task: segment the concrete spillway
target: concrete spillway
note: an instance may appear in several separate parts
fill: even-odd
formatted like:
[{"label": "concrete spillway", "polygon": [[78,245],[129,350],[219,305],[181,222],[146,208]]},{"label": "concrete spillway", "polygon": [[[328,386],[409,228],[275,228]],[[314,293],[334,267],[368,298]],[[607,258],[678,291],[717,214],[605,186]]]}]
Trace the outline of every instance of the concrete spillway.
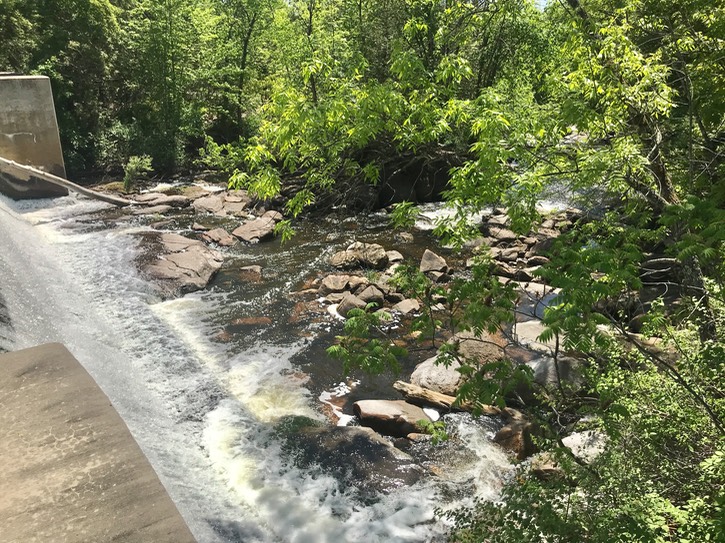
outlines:
[{"label": "concrete spillway", "polygon": [[3,466],[3,476],[0,480],[0,523],[3,541],[29,542],[33,541],[84,542],[114,541],[193,542],[193,537],[154,471],[106,396],[76,359],[62,345],[55,343],[0,355],[0,456]]}]

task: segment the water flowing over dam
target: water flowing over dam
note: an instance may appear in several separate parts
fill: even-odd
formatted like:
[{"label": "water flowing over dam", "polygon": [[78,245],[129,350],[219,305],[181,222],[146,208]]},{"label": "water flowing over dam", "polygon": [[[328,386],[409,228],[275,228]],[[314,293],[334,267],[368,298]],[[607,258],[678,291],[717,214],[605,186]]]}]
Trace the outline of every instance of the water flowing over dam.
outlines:
[{"label": "water flowing over dam", "polygon": [[[239,246],[231,252],[208,290],[164,301],[136,269],[143,239],[151,229],[141,222],[117,220],[106,204],[72,195],[57,199],[14,202],[0,195],[0,350],[16,350],[48,342],[61,342],[81,362],[112,402],[145,453],[196,538],[202,542],[428,542],[445,540],[446,525],[434,515],[434,510],[462,504],[476,496],[495,497],[509,466],[506,456],[488,439],[496,422],[457,415],[450,420],[461,438],[441,452],[425,451],[415,460],[422,465],[437,465],[436,475],[425,475],[412,485],[376,480],[363,491],[354,478],[324,467],[337,461],[320,457],[303,463],[280,435],[279,421],[293,416],[323,421],[321,395],[347,383],[339,366],[324,355],[325,339],[339,333],[341,324],[333,319],[296,328],[290,317],[289,292],[296,289],[335,249],[348,241],[351,233],[331,219],[302,226],[294,242],[284,246],[275,243]],[[238,266],[258,263],[265,271],[265,281],[259,284],[238,281]],[[386,386],[380,378],[361,383],[362,392],[372,392]],[[362,227],[385,236],[386,224],[374,221]]]}]

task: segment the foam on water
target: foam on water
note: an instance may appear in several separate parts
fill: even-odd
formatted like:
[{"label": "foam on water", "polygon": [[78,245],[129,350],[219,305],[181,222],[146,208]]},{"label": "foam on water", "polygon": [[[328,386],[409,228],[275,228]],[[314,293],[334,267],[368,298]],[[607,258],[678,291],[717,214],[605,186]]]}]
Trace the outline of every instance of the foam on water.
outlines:
[{"label": "foam on water", "polygon": [[[273,426],[278,419],[292,415],[321,419],[306,384],[306,376],[289,361],[306,346],[305,340],[292,338],[279,344],[264,340],[241,348],[211,341],[219,326],[219,315],[235,304],[250,304],[219,291],[199,293],[163,302],[136,271],[140,227],[99,229],[88,216],[106,205],[73,197],[17,204],[0,197],[0,232],[0,259],[1,289],[13,321],[13,349],[50,341],[62,341],[100,384],[130,428],[199,541],[321,543],[370,542],[432,542],[444,539],[445,525],[434,519],[434,508],[441,506],[440,481],[428,478],[415,485],[392,489],[374,502],[360,500],[357,488],[344,488],[338,480],[321,470],[297,468],[284,453]],[[493,496],[508,465],[504,455],[488,440],[486,428],[464,419],[455,419],[463,448],[469,448],[468,459],[449,469],[443,482],[464,487],[473,486],[478,494]],[[270,303],[269,297],[288,291],[305,270],[297,270],[295,279],[281,277],[283,285],[253,301],[256,305]],[[350,391],[340,386],[326,400]],[[90,220],[92,228],[80,223]]]}]

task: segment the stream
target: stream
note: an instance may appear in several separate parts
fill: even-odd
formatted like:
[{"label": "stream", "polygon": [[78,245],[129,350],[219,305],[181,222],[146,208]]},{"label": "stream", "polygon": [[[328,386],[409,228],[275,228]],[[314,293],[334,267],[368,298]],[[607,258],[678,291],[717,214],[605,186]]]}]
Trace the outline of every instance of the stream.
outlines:
[{"label": "stream", "polygon": [[[328,268],[328,256],[354,240],[375,242],[415,260],[432,241],[425,232],[417,231],[413,243],[402,243],[390,229],[384,214],[361,217],[330,216],[299,222],[293,241],[283,245],[276,241],[223,249],[225,264],[206,290],[165,301],[138,271],[145,235],[153,231],[149,220],[123,215],[101,203],[73,195],[62,198],[19,202],[0,197],[0,350],[15,350],[55,341],[65,344],[106,393],[150,461],[198,542],[289,542],[293,543],[396,542],[443,542],[450,527],[435,512],[473,503],[476,497],[494,499],[511,467],[505,454],[489,440],[500,422],[490,419],[473,420],[465,414],[445,415],[453,438],[443,445],[415,444],[408,453],[425,474],[410,486],[394,476],[379,477],[363,464],[353,474],[333,467],[356,459],[351,455],[310,458],[286,442],[278,422],[303,417],[329,424],[330,399],[347,406],[357,398],[400,398],[390,385],[393,377],[344,376],[339,363],[326,356],[325,349],[342,329],[340,320],[322,310],[317,318],[297,318],[292,294]],[[190,236],[194,217],[181,215],[163,227]],[[242,266],[261,265],[262,281],[244,280]],[[402,378],[408,377],[417,360],[405,361]],[[364,482],[354,474],[367,471]]]}]

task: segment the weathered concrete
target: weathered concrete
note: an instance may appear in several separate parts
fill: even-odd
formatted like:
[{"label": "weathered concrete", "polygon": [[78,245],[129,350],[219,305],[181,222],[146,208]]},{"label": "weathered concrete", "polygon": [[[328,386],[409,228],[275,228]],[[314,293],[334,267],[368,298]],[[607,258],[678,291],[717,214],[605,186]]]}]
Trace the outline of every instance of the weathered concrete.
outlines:
[{"label": "weathered concrete", "polygon": [[61,344],[48,344],[15,352],[0,354],[0,460],[4,469],[0,481],[0,540],[7,542],[53,542],[80,543],[109,541],[122,542],[194,542],[193,537],[155,473],[118,414],[87,372]]},{"label": "weathered concrete", "polygon": [[[42,76],[11,76],[0,76],[0,156],[18,163],[35,167],[62,178],[66,177],[51,87],[49,78]],[[9,173],[0,173],[0,191],[14,198],[34,198],[68,194],[67,189],[44,181],[34,176],[30,181],[19,180]]]}]

